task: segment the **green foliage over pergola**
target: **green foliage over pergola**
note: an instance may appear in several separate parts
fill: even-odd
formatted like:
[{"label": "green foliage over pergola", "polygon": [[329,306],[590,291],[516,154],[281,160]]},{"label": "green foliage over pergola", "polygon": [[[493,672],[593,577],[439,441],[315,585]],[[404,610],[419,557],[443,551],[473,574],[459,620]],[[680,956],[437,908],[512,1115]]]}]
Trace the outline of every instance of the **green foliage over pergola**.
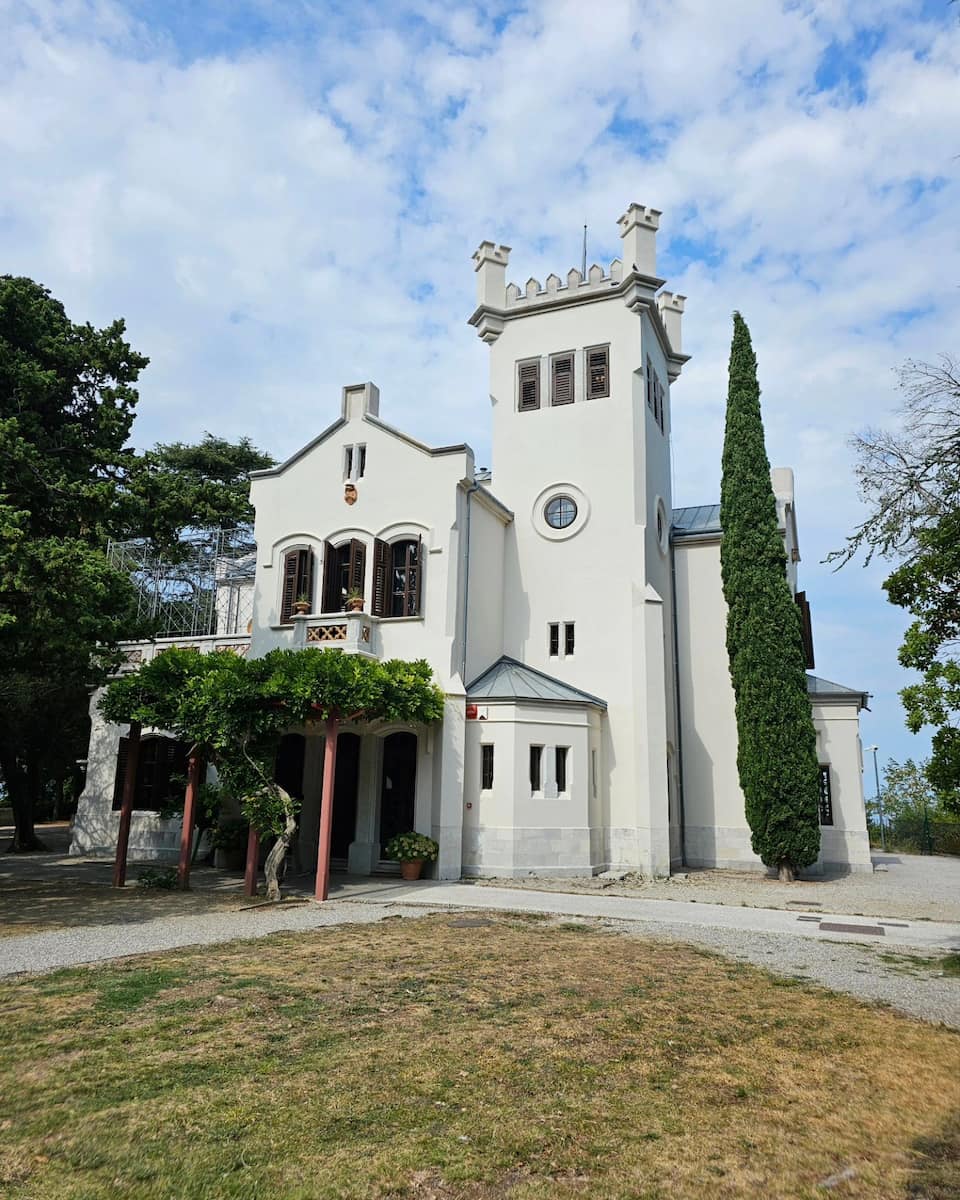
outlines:
[{"label": "green foliage over pergola", "polygon": [[721,496],[721,562],[724,595],[728,606],[727,641],[738,731],[738,767],[754,852],[786,878],[817,859],[820,844],[816,737],[807,689],[800,614],[786,578],[786,559],[766,453],[755,358],[748,328],[739,313],[735,313],[730,363]]},{"label": "green foliage over pergola", "polygon": [[224,788],[238,800],[244,815],[262,836],[275,835],[284,845],[268,873],[268,894],[293,831],[298,802],[273,780],[274,766],[282,735],[311,721],[382,720],[424,725],[443,719],[444,697],[426,661],[376,660],[335,650],[276,650],[252,660],[229,653],[201,654],[194,650],[169,648],[132,673],[109,683],[99,706],[106,718],[117,723],[135,722],[169,731],[196,748],[216,767]]}]

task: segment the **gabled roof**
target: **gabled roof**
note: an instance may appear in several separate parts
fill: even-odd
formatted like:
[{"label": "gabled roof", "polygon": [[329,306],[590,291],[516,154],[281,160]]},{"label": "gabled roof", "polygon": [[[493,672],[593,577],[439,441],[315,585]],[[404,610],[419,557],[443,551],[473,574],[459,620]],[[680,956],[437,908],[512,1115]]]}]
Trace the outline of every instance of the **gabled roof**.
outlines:
[{"label": "gabled roof", "polygon": [[532,701],[583,705],[587,704],[606,709],[606,702],[592,695],[527,666],[508,656],[503,656],[466,687],[467,696],[471,701],[484,700]]},{"label": "gabled roof", "polygon": [[869,694],[864,691],[847,687],[808,673],[806,677],[808,694],[812,697],[819,699],[831,699],[851,701],[855,700],[861,708],[868,708]]}]

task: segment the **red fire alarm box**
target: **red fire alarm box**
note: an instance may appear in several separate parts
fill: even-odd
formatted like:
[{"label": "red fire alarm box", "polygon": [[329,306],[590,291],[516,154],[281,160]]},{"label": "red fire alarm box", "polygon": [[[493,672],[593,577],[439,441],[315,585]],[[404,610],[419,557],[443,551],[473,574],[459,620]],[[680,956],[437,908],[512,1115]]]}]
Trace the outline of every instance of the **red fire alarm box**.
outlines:
[{"label": "red fire alarm box", "polygon": [[466,720],[475,720],[478,716],[478,708],[476,704],[466,704]]}]

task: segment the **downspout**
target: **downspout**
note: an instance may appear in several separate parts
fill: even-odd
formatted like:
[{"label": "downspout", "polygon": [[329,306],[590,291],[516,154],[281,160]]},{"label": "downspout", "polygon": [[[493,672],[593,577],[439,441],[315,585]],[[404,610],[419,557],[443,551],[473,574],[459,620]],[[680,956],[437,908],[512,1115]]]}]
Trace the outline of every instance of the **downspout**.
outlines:
[{"label": "downspout", "polygon": [[479,483],[473,482],[465,493],[466,512],[465,519],[463,568],[464,582],[464,596],[461,661],[461,678],[466,689],[467,634],[468,630],[469,602],[469,577],[471,526],[471,511],[470,498],[480,487]]},{"label": "downspout", "polygon": [[684,785],[684,769],[680,688],[679,646],[675,547],[671,541],[670,547],[673,651],[674,655],[674,677],[677,765],[678,799],[680,838],[681,866],[686,866]]}]

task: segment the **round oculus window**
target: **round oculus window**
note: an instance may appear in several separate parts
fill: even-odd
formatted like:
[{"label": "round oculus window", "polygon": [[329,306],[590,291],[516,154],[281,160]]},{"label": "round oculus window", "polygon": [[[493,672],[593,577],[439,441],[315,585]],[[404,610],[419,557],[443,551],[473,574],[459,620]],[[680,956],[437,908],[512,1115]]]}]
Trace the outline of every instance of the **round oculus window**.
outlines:
[{"label": "round oculus window", "polygon": [[544,507],[544,517],[548,525],[555,529],[564,529],[570,526],[576,519],[578,511],[575,501],[569,495],[560,495],[550,499]]}]

